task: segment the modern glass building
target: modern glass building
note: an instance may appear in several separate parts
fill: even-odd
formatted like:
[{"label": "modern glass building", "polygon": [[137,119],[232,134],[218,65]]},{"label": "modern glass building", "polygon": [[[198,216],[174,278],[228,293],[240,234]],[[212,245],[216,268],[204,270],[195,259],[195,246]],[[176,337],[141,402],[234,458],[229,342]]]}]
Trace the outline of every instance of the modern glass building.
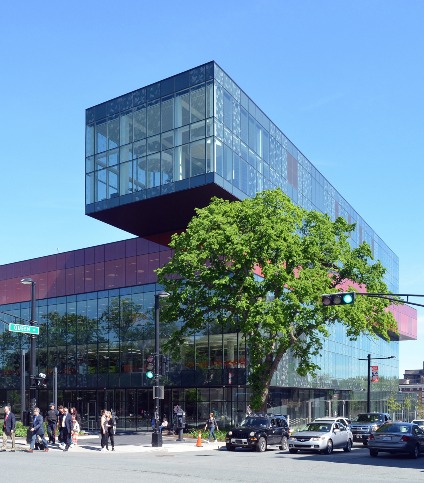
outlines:
[{"label": "modern glass building", "polygon": [[[38,343],[38,367],[49,374],[57,366],[59,377],[59,400],[78,407],[88,427],[105,404],[117,410],[123,427],[134,429],[148,426],[153,403],[151,384],[145,377],[144,359],[153,349],[153,317],[154,293],[159,290],[154,271],[173,255],[167,245],[172,234],[184,229],[197,207],[205,206],[213,195],[232,200],[241,200],[265,189],[280,187],[298,205],[328,213],[334,219],[339,215],[358,225],[351,242],[355,246],[365,240],[387,269],[386,282],[391,291],[398,292],[399,261],[397,257],[336,190],[263,112],[214,61],[87,109],[86,114],[86,214],[137,236],[133,239],[0,267],[0,309],[4,322],[29,318],[28,288],[19,283],[21,277],[32,277],[37,283],[37,319],[41,327]],[[300,420],[336,412],[350,415],[365,408],[367,363],[359,360],[370,353],[375,357],[397,356],[399,339],[416,337],[416,311],[407,307],[395,307],[400,333],[389,343],[362,337],[355,342],[349,341],[342,326],[334,327],[317,361],[322,368],[317,378],[302,378],[295,373],[295,361],[288,354],[273,381],[269,408]],[[244,415],[249,396],[246,374],[249,362],[243,337],[238,333],[224,333],[220,327],[212,327],[188,340],[179,360],[173,360],[165,384],[164,413],[169,415],[175,402],[183,406],[191,424],[203,421],[212,409],[224,423],[232,423]],[[4,381],[0,390],[0,400],[19,404],[20,353],[29,346],[24,336],[7,332],[5,325],[0,332],[1,355],[0,372]],[[372,385],[375,409],[384,407],[384,397],[397,388],[398,360],[380,360],[380,382]],[[52,395],[51,388],[40,392],[41,404],[47,404]],[[161,336],[165,338],[173,326],[161,326]]]}]

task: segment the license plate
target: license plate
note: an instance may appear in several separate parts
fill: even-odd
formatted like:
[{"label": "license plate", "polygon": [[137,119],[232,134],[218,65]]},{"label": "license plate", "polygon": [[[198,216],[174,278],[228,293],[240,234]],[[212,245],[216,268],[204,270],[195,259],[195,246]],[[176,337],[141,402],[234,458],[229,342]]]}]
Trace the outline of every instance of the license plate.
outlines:
[{"label": "license plate", "polygon": [[383,439],[381,440],[386,441],[391,441],[391,437],[389,436],[385,436],[381,438]]}]

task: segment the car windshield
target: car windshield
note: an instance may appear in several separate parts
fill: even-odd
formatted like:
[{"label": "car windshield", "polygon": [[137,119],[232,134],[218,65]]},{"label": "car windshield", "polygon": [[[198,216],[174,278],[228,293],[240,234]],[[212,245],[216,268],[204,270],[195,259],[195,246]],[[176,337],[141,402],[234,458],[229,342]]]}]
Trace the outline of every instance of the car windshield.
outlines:
[{"label": "car windshield", "polygon": [[366,423],[373,422],[378,422],[382,420],[380,416],[376,414],[359,414],[356,420],[358,422],[368,422]]},{"label": "car windshield", "polygon": [[248,417],[241,422],[240,426],[243,427],[261,427],[266,428],[268,425],[268,421],[266,418],[254,417]]},{"label": "car windshield", "polygon": [[309,431],[320,432],[329,432],[331,429],[331,424],[315,423],[311,423],[307,425],[303,430]]},{"label": "car windshield", "polygon": [[411,422],[415,424],[422,426],[423,424],[424,426],[424,420],[415,420]]},{"label": "car windshield", "polygon": [[396,424],[385,424],[379,428],[376,432],[379,433],[410,433],[411,431],[411,426],[406,424],[398,424],[394,423]]}]

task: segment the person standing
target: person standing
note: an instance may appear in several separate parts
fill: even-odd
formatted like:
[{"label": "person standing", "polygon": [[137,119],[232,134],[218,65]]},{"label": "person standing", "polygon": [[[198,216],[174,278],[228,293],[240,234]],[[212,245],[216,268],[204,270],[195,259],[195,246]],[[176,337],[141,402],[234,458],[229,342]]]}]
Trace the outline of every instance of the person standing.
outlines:
[{"label": "person standing", "polygon": [[4,407],[4,412],[3,435],[3,442],[2,451],[6,451],[7,447],[7,439],[10,435],[12,442],[12,447],[11,452],[15,452],[16,449],[15,444],[15,437],[16,419],[15,415],[11,411],[9,404]]},{"label": "person standing", "polygon": [[216,419],[215,420],[214,414],[215,413],[211,412],[205,426],[205,431],[208,427],[209,429],[209,441],[212,437],[215,442],[217,442],[217,439],[215,435],[215,429],[219,430]]},{"label": "person standing", "polygon": [[65,445],[65,446],[62,451],[68,451],[71,444],[72,433],[73,425],[72,421],[72,417],[68,411],[68,408],[64,407],[63,409],[64,413],[62,419],[62,431],[63,441]]},{"label": "person standing", "polygon": [[44,451],[47,452],[49,451],[47,442],[44,436],[43,418],[38,407],[33,409],[33,416],[32,427],[29,429],[32,434],[30,444],[30,449],[26,451],[29,453],[33,453],[37,436],[40,436],[44,447]]},{"label": "person standing", "polygon": [[51,444],[55,444],[56,436],[56,430],[58,422],[58,417],[59,413],[55,408],[55,407],[54,403],[50,403],[46,418],[47,420],[47,431],[49,439],[49,443]]},{"label": "person standing", "polygon": [[108,451],[108,440],[109,436],[108,427],[108,419],[107,410],[103,409],[101,413],[100,425],[101,431],[101,451]]},{"label": "person standing", "polygon": [[72,446],[77,446],[78,444],[78,437],[80,430],[80,426],[77,420],[75,415],[73,415],[72,418],[72,422],[73,426],[72,431]]}]

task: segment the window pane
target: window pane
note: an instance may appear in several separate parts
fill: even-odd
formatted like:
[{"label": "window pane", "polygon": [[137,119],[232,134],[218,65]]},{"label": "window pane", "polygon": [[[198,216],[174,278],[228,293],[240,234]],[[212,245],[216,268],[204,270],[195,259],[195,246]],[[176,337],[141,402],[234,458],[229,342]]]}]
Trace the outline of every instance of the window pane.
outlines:
[{"label": "window pane", "polygon": [[108,151],[108,166],[113,166],[118,164],[119,162],[119,151],[118,149],[114,149],[110,151]]},{"label": "window pane", "polygon": [[190,127],[191,126],[187,125],[185,126],[180,128],[175,131],[175,144],[178,145],[185,144],[189,142],[190,140]]},{"label": "window pane", "polygon": [[89,156],[94,155],[94,126],[91,126],[87,125],[86,128],[86,156]]},{"label": "window pane", "polygon": [[160,133],[160,103],[157,102],[156,104],[147,107],[147,135],[152,136]]},{"label": "window pane", "polygon": [[153,187],[160,186],[160,153],[152,155],[147,157],[147,187],[149,188]]},{"label": "window pane", "polygon": [[107,124],[108,123],[104,122],[102,123],[96,124],[95,130],[96,134],[96,139],[95,137],[96,145],[96,153],[98,153],[103,152],[107,150]]},{"label": "window pane", "polygon": [[214,146],[213,142],[213,138],[211,137],[206,140],[206,172],[208,173],[214,171],[213,162],[213,146]]},{"label": "window pane", "polygon": [[132,192],[132,162],[125,162],[127,163],[122,163],[119,168],[120,168],[120,195],[122,195],[127,194]]},{"label": "window pane", "polygon": [[186,145],[175,148],[174,169],[174,178],[176,181],[185,179],[190,176],[190,163],[189,146],[187,143]]},{"label": "window pane", "polygon": [[134,191],[138,191],[142,190],[146,188],[146,177],[147,165],[147,161],[146,156],[135,161],[133,168],[134,168],[134,185],[133,187]]},{"label": "window pane", "polygon": [[191,130],[190,139],[191,141],[195,141],[199,139],[201,139],[205,137],[205,124],[204,120],[199,122],[195,123],[190,126],[190,132]]},{"label": "window pane", "polygon": [[110,120],[108,123],[108,149],[112,149],[118,147],[119,145],[119,118],[115,118],[117,119]]},{"label": "window pane", "polygon": [[217,139],[215,139],[215,169],[216,173],[223,177],[223,145],[221,141]]},{"label": "window pane", "polygon": [[163,185],[169,183],[173,181],[173,177],[174,155],[174,149],[170,149],[165,151],[162,151],[161,156],[161,163],[162,183]]},{"label": "window pane", "polygon": [[156,135],[158,136],[151,137],[147,139],[147,153],[148,155],[153,153],[155,152],[159,152],[160,150],[160,135]]},{"label": "window pane", "polygon": [[134,158],[138,158],[146,155],[147,151],[146,144],[146,140],[144,139],[140,141],[138,141],[133,144]]},{"label": "window pane", "polygon": [[132,160],[132,145],[130,144],[131,145],[123,146],[120,149],[120,162],[124,162]]},{"label": "window pane", "polygon": [[170,132],[162,133],[161,138],[161,149],[164,150],[174,147],[174,131],[168,131]]},{"label": "window pane", "polygon": [[205,119],[205,90],[204,86],[196,88],[191,90],[191,122],[194,122]]},{"label": "window pane", "polygon": [[170,130],[174,128],[174,98],[170,98],[162,101],[161,106],[161,111],[162,132]]},{"label": "window pane", "polygon": [[146,124],[146,110],[147,109],[143,108],[134,112],[133,117],[134,139],[135,140],[143,139],[145,138],[147,133]]},{"label": "window pane", "polygon": [[133,117],[132,113],[129,113],[122,116],[121,115],[120,122],[120,142],[122,145],[130,143],[133,141]]},{"label": "window pane", "polygon": [[190,107],[189,103],[190,101],[189,92],[182,92],[177,94],[175,100],[175,127],[183,126],[190,123]]},{"label": "window pane", "polygon": [[225,90],[224,91],[224,126],[231,130],[232,130],[232,120],[233,116],[232,109],[232,98],[230,94]]},{"label": "window pane", "polygon": [[191,176],[196,176],[205,173],[205,140],[200,140],[202,141],[197,141],[191,144]]}]

